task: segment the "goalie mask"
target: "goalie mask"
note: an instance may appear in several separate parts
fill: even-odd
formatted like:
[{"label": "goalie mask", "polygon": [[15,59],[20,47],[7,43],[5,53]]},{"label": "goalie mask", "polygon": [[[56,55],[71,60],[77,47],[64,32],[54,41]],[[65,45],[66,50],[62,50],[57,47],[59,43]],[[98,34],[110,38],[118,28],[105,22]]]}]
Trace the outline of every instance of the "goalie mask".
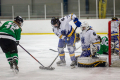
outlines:
[{"label": "goalie mask", "polygon": [[80,28],[81,28],[83,34],[87,32],[86,31],[89,29],[89,25],[88,22],[84,21],[81,26]]},{"label": "goalie mask", "polygon": [[56,28],[59,28],[60,27],[60,23],[59,18],[52,17],[51,21],[51,25]]}]

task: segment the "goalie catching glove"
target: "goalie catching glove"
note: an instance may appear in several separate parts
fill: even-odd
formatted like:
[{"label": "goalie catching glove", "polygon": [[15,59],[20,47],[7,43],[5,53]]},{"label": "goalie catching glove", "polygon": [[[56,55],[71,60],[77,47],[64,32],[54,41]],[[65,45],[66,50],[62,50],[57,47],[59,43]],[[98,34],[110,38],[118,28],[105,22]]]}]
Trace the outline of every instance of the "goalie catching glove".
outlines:
[{"label": "goalie catching glove", "polygon": [[92,57],[94,57],[98,50],[98,47],[94,44],[90,44],[90,49]]}]

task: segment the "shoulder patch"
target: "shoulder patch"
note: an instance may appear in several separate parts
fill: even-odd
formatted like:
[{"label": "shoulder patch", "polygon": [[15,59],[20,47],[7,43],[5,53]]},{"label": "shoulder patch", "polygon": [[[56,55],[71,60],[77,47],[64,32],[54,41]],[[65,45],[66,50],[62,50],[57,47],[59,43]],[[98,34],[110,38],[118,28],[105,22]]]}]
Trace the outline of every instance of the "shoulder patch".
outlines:
[{"label": "shoulder patch", "polygon": [[97,33],[93,32],[93,35],[96,36],[96,34]]}]

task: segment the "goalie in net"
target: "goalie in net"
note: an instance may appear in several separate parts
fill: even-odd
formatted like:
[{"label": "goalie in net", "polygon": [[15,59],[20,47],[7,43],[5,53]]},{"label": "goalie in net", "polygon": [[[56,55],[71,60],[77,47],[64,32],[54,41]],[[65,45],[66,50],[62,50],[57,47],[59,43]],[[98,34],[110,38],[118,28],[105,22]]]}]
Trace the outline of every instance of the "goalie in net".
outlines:
[{"label": "goalie in net", "polygon": [[[120,54],[119,49],[120,51],[119,44],[120,46],[119,42],[120,44],[119,40],[120,36],[119,38],[120,34],[119,36],[120,32],[119,33],[120,29],[120,21],[118,21],[118,18],[114,17],[113,17],[111,21],[108,22],[108,42],[109,50],[108,48],[109,60],[109,66],[119,66],[120,68],[120,58],[119,60]],[[114,54],[117,54],[117,56],[112,55]]]}]

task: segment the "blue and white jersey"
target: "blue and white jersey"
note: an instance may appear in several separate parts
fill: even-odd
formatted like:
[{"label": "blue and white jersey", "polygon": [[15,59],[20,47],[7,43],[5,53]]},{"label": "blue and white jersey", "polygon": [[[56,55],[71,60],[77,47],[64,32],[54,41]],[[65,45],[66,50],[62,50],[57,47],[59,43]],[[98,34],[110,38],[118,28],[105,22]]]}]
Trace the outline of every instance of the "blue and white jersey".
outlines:
[{"label": "blue and white jersey", "polygon": [[118,34],[118,29],[119,25],[118,21],[111,21],[111,33],[117,32]]},{"label": "blue and white jersey", "polygon": [[119,30],[118,32],[119,25],[119,21],[111,21],[111,41],[114,42],[118,41],[118,34]]},{"label": "blue and white jersey", "polygon": [[100,44],[100,41],[98,37],[97,36],[96,32],[93,30],[90,29],[86,31],[87,32],[83,34],[81,31],[80,36],[80,37],[82,48],[83,49],[91,50],[90,49],[90,44]]},{"label": "blue and white jersey", "polygon": [[[69,14],[69,15],[64,17],[60,19],[59,18],[60,24],[60,28],[57,28],[53,27],[53,31],[60,39],[64,39],[64,37],[65,37],[68,36],[66,37],[71,37],[74,31],[75,30],[71,27],[73,26],[69,24],[70,21],[75,19],[76,17],[76,15],[74,14]],[[61,31],[62,31],[65,30],[66,32],[66,36],[63,36],[61,33]]]}]

